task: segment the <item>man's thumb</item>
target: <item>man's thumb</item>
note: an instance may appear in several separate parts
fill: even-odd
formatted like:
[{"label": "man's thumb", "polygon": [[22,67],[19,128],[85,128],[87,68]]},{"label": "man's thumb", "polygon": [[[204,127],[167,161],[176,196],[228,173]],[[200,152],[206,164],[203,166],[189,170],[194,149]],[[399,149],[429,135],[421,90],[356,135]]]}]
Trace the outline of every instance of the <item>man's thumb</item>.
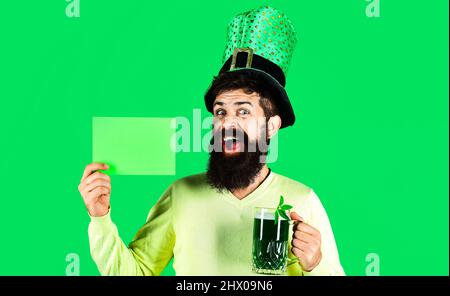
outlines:
[{"label": "man's thumb", "polygon": [[290,213],[290,218],[293,220],[297,221],[304,222],[304,219],[298,214],[294,211],[293,211],[291,212]]}]

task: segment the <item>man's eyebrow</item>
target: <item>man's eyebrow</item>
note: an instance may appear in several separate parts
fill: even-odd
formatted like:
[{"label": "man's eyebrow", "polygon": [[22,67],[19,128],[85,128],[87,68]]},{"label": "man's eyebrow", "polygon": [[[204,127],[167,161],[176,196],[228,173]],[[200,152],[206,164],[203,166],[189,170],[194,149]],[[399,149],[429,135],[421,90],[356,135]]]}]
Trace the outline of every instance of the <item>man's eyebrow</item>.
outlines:
[{"label": "man's eyebrow", "polygon": [[253,107],[253,104],[249,101],[238,101],[233,103],[236,105],[239,105],[248,104]]},{"label": "man's eyebrow", "polygon": [[[252,102],[248,101],[238,101],[233,103],[234,105],[238,105],[239,107],[239,105],[248,104],[253,107],[253,106]],[[213,107],[217,105],[221,106],[226,105],[224,102],[218,101],[213,104]]]}]

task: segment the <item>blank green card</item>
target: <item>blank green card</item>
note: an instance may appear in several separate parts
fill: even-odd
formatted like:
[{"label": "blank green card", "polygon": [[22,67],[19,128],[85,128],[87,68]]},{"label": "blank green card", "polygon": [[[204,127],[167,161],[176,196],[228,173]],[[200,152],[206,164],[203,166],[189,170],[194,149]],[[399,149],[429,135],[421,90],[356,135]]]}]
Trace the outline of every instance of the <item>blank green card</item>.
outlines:
[{"label": "blank green card", "polygon": [[105,172],[109,174],[122,175],[175,175],[175,162],[176,156],[170,144],[175,131],[171,127],[171,118],[113,117],[93,117],[93,162],[105,162],[111,167]]}]

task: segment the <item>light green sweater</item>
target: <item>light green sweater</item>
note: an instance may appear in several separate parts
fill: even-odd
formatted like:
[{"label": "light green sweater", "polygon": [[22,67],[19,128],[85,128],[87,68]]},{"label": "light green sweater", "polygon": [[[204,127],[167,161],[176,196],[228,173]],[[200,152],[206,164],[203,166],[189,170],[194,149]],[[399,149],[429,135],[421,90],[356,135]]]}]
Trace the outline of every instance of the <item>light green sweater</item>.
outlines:
[{"label": "light green sweater", "polygon": [[[345,275],[340,263],[332,230],[326,213],[319,199],[312,189],[298,182],[270,171],[267,178],[251,194],[240,200],[228,191],[219,193],[208,185],[204,173],[186,177],[172,183],[149,212],[147,220],[128,247],[124,244],[119,236],[117,228],[111,220],[109,213],[102,217],[92,217],[88,228],[91,254],[102,275],[159,275],[173,257],[173,267],[177,275],[257,275],[252,272],[252,244],[254,207],[265,207],[276,208],[281,194],[285,197],[285,203],[293,205],[293,210],[300,214],[306,222],[319,230],[322,238],[322,261],[312,272],[303,272],[298,262],[287,267],[286,275]],[[294,257],[289,246],[289,258]]]}]

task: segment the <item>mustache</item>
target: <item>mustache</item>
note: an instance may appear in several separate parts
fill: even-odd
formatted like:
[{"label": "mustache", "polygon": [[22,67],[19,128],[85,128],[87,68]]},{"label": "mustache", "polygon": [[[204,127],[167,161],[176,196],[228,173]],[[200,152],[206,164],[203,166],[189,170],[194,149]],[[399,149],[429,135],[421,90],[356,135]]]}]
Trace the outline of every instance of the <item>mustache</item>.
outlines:
[{"label": "mustache", "polygon": [[249,138],[246,132],[242,130],[234,128],[230,129],[227,129],[223,128],[214,132],[210,142],[211,146],[216,144],[221,146],[225,138],[229,137],[233,137],[239,142],[244,143],[244,145],[247,145],[249,141]]},{"label": "mustache", "polygon": [[234,128],[228,129],[223,128],[213,132],[213,135],[210,141],[209,152],[223,152],[223,147],[224,139],[228,137],[234,137],[234,141],[241,143],[241,152],[249,153],[256,152],[262,152],[263,154],[267,154],[269,146],[270,141],[261,135],[262,140],[250,140],[247,134],[244,130]]}]

